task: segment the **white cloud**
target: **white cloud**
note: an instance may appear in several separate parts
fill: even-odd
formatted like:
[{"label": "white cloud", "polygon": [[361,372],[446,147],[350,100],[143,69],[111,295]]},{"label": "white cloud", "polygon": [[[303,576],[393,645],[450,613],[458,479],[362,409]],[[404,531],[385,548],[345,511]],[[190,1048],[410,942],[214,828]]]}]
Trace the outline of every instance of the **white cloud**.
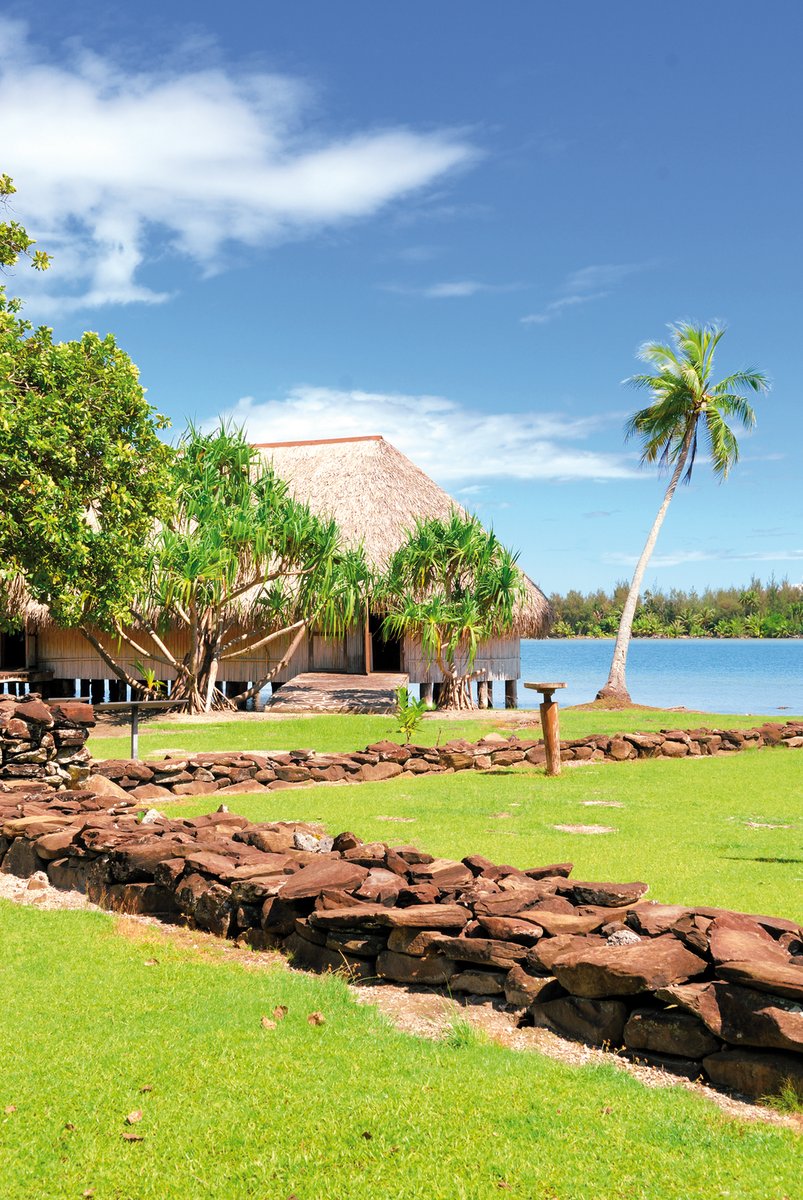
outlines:
[{"label": "white cloud", "polygon": [[650,264],[616,264],[594,265],[579,269],[569,274],[559,289],[556,298],[546,304],[543,310],[525,315],[520,319],[523,324],[546,324],[563,314],[565,310],[607,297],[611,289],[630,275],[644,269]]},{"label": "white cloud", "polygon": [[138,270],[166,249],[191,259],[207,270],[218,269],[234,246],[255,247],[305,235],[336,224],[372,216],[389,203],[422,188],[472,160],[476,153],[463,136],[449,131],[420,133],[406,128],[370,129],[340,135],[311,133],[311,91],[302,80],[286,76],[211,68],[132,73],[105,59],[80,52],[56,65],[27,40],[23,26],[0,18],[0,123],[2,127],[2,169],[14,177],[19,189],[16,208],[31,233],[55,256],[54,268],[34,285],[37,310],[166,299],[137,280]]},{"label": "white cloud", "polygon": [[[653,556],[650,560],[650,567],[669,568],[685,564],[710,561],[788,562],[803,561],[803,549],[786,549],[739,552],[724,549],[711,551],[695,550],[686,551],[680,550]],[[613,564],[627,566],[635,566],[638,556],[618,553],[603,554],[603,561]]]},{"label": "white cloud", "polygon": [[245,428],[252,442],[271,442],[381,434],[442,484],[503,478],[515,480],[605,480],[641,477],[625,456],[586,449],[581,444],[605,419],[566,418],[561,415],[474,411],[441,396],[341,391],[324,387],[299,386],[285,398],[260,402],[246,396],[221,416]]},{"label": "white cloud", "polygon": [[517,290],[523,286],[517,283],[507,284],[493,284],[470,279],[439,282],[423,286],[411,286],[399,284],[381,284],[383,290],[405,295],[420,296],[430,299],[466,298],[482,293],[504,292]]}]

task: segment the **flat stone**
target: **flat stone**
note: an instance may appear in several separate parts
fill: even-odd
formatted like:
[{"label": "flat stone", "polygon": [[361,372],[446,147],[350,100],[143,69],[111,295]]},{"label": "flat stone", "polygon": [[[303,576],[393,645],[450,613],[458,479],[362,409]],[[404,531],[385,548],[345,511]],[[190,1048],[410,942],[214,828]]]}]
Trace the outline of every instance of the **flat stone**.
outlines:
[{"label": "flat stone", "polygon": [[536,1026],[547,1028],[563,1036],[595,1045],[608,1044],[614,1046],[621,1045],[628,1009],[624,1002],[611,999],[589,999],[570,995],[542,1002],[538,1001],[531,1005],[528,1011]]},{"label": "flat stone", "polygon": [[288,901],[317,896],[326,888],[341,888],[349,890],[359,887],[368,875],[367,869],[356,864],[346,862],[341,859],[325,860],[305,865],[283,885],[281,892],[283,900]]},{"label": "flat stone", "polygon": [[470,971],[461,971],[451,976],[449,983],[449,989],[453,992],[461,992],[481,996],[491,996],[500,995],[504,992],[505,974],[498,972],[486,972]]},{"label": "flat stone", "polygon": [[529,974],[520,964],[514,964],[505,976],[504,990],[507,1003],[513,1007],[525,1008],[536,1001],[539,997],[548,998],[545,994],[545,989],[554,988],[555,981],[553,977],[547,976],[536,976]]},{"label": "flat stone", "polygon": [[631,1049],[648,1051],[655,1054],[672,1055],[690,1059],[700,1059],[719,1050],[722,1046],[701,1021],[690,1013],[676,1009],[641,1009],[631,1013],[624,1030],[624,1043]]},{"label": "flat stone", "polygon": [[706,961],[686,948],[680,941],[670,935],[664,935],[657,938],[644,940],[635,945],[615,946],[604,945],[586,948],[578,946],[568,949],[552,963],[552,970],[561,985],[572,994],[589,998],[600,998],[619,995],[631,995],[685,981],[703,973],[709,967]]},{"label": "flat stone", "polygon": [[380,978],[389,979],[397,982],[432,986],[446,984],[456,972],[455,963],[441,956],[421,957],[402,954],[388,950],[378,956],[376,964],[376,973]]},{"label": "flat stone", "polygon": [[642,882],[620,883],[611,883],[607,882],[597,883],[572,881],[567,884],[558,886],[558,894],[573,896],[575,904],[619,908],[636,903],[648,889],[648,885]]},{"label": "flat stone", "polygon": [[803,1003],[803,961],[790,958],[786,964],[768,957],[741,961],[730,961],[719,966],[718,974],[725,979],[758,991],[772,994]]},{"label": "flat stone", "polygon": [[386,947],[395,952],[419,957],[428,953],[433,945],[442,935],[436,930],[409,928],[400,927],[391,929]]},{"label": "flat stone", "polygon": [[346,975],[352,979],[367,979],[376,977],[376,971],[373,960],[364,959],[322,946],[316,945],[293,932],[284,944],[284,948],[291,956],[293,963],[319,973],[334,973]]},{"label": "flat stone", "polygon": [[345,908],[314,912],[310,918],[312,924],[327,927],[343,927],[347,928],[369,926],[439,930],[460,929],[468,923],[471,915],[468,909],[458,905],[442,904],[423,904],[402,908],[389,908],[374,904],[363,904],[355,908]]},{"label": "flat stone", "polygon": [[543,935],[543,927],[535,921],[518,917],[502,917],[480,916],[477,921],[483,934],[492,939],[510,942],[516,942],[526,946],[533,946]]},{"label": "flat stone", "polygon": [[710,1080],[718,1087],[727,1088],[753,1100],[780,1094],[783,1088],[791,1086],[799,1099],[803,1102],[803,1060],[798,1055],[727,1049],[706,1057],[702,1063]]},{"label": "flat stone", "polygon": [[443,890],[452,890],[468,886],[473,880],[473,873],[463,863],[447,859],[439,858],[429,863],[410,865],[410,875],[416,883],[431,883]]},{"label": "flat stone", "polygon": [[437,953],[460,962],[467,962],[483,965],[503,967],[507,969],[516,962],[526,958],[528,948],[515,943],[475,937],[452,937],[442,936],[431,943],[431,952]]},{"label": "flat stone", "polygon": [[648,900],[626,915],[626,924],[640,934],[652,937],[671,931],[677,922],[682,918],[691,914],[692,910],[686,906],[661,904]]},{"label": "flat stone", "polygon": [[657,990],[657,997],[665,1002],[679,1004],[684,1010],[697,1016],[715,1036],[735,1046],[753,1046],[765,1049],[803,1052],[803,1009],[799,1003],[726,982],[715,981],[711,983],[704,983],[669,986]]}]

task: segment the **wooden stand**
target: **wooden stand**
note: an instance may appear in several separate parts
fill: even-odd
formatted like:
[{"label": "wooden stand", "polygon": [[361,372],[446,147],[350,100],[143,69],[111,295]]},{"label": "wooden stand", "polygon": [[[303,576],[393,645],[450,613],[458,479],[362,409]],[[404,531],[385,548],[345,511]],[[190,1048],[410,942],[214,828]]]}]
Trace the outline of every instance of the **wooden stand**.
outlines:
[{"label": "wooden stand", "polygon": [[546,776],[559,776],[561,769],[560,742],[558,704],[553,698],[554,691],[567,687],[565,682],[537,683],[525,682],[524,687],[535,691],[542,695],[542,702],[540,706],[540,711],[546,758]]},{"label": "wooden stand", "polygon": [[177,700],[151,701],[137,701],[102,703],[94,706],[96,711],[110,711],[131,710],[131,752],[130,756],[133,761],[138,759],[139,714],[141,710],[147,711],[166,710],[172,708],[184,708],[189,702],[186,698]]}]

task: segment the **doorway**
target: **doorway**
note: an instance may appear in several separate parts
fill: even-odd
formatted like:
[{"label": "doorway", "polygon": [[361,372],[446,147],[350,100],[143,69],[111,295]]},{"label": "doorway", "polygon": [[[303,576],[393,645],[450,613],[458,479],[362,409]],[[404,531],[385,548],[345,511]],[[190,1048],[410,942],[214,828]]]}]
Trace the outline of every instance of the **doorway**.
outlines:
[{"label": "doorway", "polygon": [[16,671],[25,669],[27,665],[26,656],[26,640],[24,631],[19,633],[0,633],[0,670],[7,671]]},{"label": "doorway", "polygon": [[371,641],[372,668],[373,672],[402,672],[402,640],[396,637],[384,638],[381,631],[384,618],[372,613],[369,617],[369,633]]}]

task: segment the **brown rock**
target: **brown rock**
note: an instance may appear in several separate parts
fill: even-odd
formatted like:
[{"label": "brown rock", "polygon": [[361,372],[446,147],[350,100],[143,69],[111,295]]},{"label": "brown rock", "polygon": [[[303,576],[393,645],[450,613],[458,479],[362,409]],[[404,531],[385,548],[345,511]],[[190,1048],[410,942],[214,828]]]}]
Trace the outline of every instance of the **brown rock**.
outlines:
[{"label": "brown rock", "polygon": [[353,979],[367,979],[376,977],[376,970],[372,961],[317,945],[294,933],[285,942],[285,950],[290,953],[293,962],[318,973],[334,973],[346,975]]},{"label": "brown rock", "polygon": [[82,784],[82,790],[86,791],[95,796],[113,799],[128,799],[130,793],[111,779],[99,774],[91,774]]},{"label": "brown rock", "polygon": [[347,861],[356,863],[367,868],[385,866],[387,854],[387,846],[381,842],[362,843],[358,846],[343,851],[343,858]]},{"label": "brown rock", "polygon": [[407,908],[389,908],[373,904],[361,904],[356,908],[346,908],[314,912],[310,919],[313,924],[325,927],[343,927],[347,928],[369,926],[439,930],[461,929],[467,923],[471,915],[468,909],[451,904],[414,905]]},{"label": "brown rock", "polygon": [[652,937],[672,931],[680,919],[691,914],[692,910],[687,907],[679,905],[666,905],[648,901],[626,914],[626,924],[637,933]]},{"label": "brown rock", "polygon": [[50,708],[39,699],[29,698],[17,703],[14,708],[14,716],[25,721],[43,725],[49,728],[54,725],[54,718]]},{"label": "brown rock", "polygon": [[569,934],[564,934],[540,940],[529,952],[525,963],[534,971],[540,971],[551,976],[553,962],[569,949],[576,947],[580,948],[605,944],[602,938],[594,937],[585,937]]},{"label": "brown rock", "polygon": [[631,1013],[624,1030],[624,1042],[630,1048],[660,1054],[674,1055],[691,1059],[699,1059],[720,1049],[720,1043],[699,1019],[687,1012],[676,1009],[641,1009]]},{"label": "brown rock", "polygon": [[373,958],[388,948],[388,939],[384,932],[369,934],[345,930],[333,930],[325,934],[325,944],[327,948],[339,954],[343,954],[366,958]]},{"label": "brown rock", "polygon": [[642,882],[624,883],[596,883],[572,881],[571,883],[558,885],[558,894],[571,896],[577,905],[588,905],[617,908],[635,904],[648,889],[648,885]]},{"label": "brown rock", "polygon": [[40,858],[46,861],[51,861],[63,857],[68,851],[73,842],[76,830],[68,829],[48,834],[36,840],[35,846],[36,852]]},{"label": "brown rock", "polygon": [[341,859],[330,860],[321,856],[322,861],[310,863],[303,867],[284,884],[280,894],[285,901],[290,901],[317,896],[326,888],[341,888],[349,890],[359,887],[368,875],[367,869],[356,864],[346,862]]},{"label": "brown rock", "polygon": [[451,890],[467,886],[472,882],[473,878],[472,872],[460,862],[447,859],[439,858],[425,864],[415,864],[410,866],[410,873],[414,881],[418,883],[432,883],[442,890]]},{"label": "brown rock", "polygon": [[615,1046],[621,1045],[627,1014],[627,1007],[623,1001],[581,998],[570,995],[544,1002],[536,1001],[528,1010],[536,1026],[547,1028],[563,1036],[595,1045],[609,1044]]},{"label": "brown rock", "polygon": [[450,992],[461,992],[481,996],[488,996],[501,995],[505,989],[505,973],[476,970],[472,971],[461,971],[451,976],[449,983]]},{"label": "brown rock", "polygon": [[387,948],[392,951],[418,957],[428,954],[432,946],[442,935],[437,931],[422,929],[400,927],[392,929],[388,939]]},{"label": "brown rock", "polygon": [[777,962],[787,963],[789,957],[761,924],[749,918],[738,919],[735,915],[730,920],[728,915],[723,915],[713,920],[707,930],[709,952],[715,964],[756,958],[771,959]]},{"label": "brown rock", "polygon": [[139,800],[157,800],[170,799],[173,795],[168,789],[151,783],[139,784],[128,792],[129,797]]},{"label": "brown rock", "polygon": [[547,934],[554,936],[565,934],[580,935],[593,932],[615,918],[614,913],[624,915],[628,910],[614,910],[602,908],[589,912],[574,911],[570,913],[552,912],[540,908],[532,911],[533,919],[537,920]]},{"label": "brown rock", "polygon": [[803,1009],[793,1001],[773,996],[731,983],[716,981],[712,983],[691,984],[665,987],[658,990],[658,998],[670,1003],[677,1003],[686,1011],[696,1015],[714,1035],[733,1045],[803,1052]]},{"label": "brown rock", "polygon": [[548,993],[550,988],[555,992],[555,981],[553,977],[547,976],[534,976],[530,974],[519,964],[515,964],[506,974],[504,988],[506,1000],[509,1005],[519,1008],[524,1008],[535,1002],[539,997],[545,1000],[554,997]]},{"label": "brown rock", "polygon": [[769,993],[792,1000],[803,1003],[803,961],[791,958],[785,963],[767,956],[744,961],[730,961],[718,967],[718,974],[726,980],[741,984],[757,991]]},{"label": "brown rock", "polygon": [[372,868],[355,894],[366,901],[387,904],[394,904],[404,883],[403,879],[397,874],[383,868]]},{"label": "brown rock", "polygon": [[530,868],[524,870],[524,874],[534,880],[550,879],[556,877],[567,878],[572,873],[574,863],[566,863],[552,864],[547,866]]},{"label": "brown rock", "polygon": [[362,767],[361,774],[364,781],[374,782],[387,780],[401,774],[403,769],[400,763],[393,761],[383,761],[375,764],[366,763]]},{"label": "brown rock", "polygon": [[442,936],[431,943],[431,952],[437,953],[460,962],[468,962],[481,965],[498,966],[507,969],[515,963],[524,959],[527,954],[527,948],[515,943],[475,937],[454,937]]},{"label": "brown rock", "polygon": [[551,964],[553,973],[564,988],[574,995],[590,998],[599,998],[620,995],[631,995],[681,982],[703,973],[707,967],[705,960],[694,954],[675,938],[670,935],[663,935],[656,938],[629,945],[611,946],[607,944],[586,949],[579,946],[569,948]]},{"label": "brown rock", "polygon": [[483,934],[492,939],[520,943],[524,946],[532,946],[543,936],[543,928],[533,920],[526,919],[519,917],[498,917],[480,916],[477,921]]},{"label": "brown rock", "polygon": [[67,700],[48,704],[52,716],[57,722],[67,721],[77,725],[88,726],[94,726],[95,722],[94,711],[92,705],[75,700]]},{"label": "brown rock", "polygon": [[376,972],[379,977],[402,983],[426,985],[440,985],[448,983],[456,969],[455,963],[439,956],[424,957],[407,955],[388,950],[377,956]]},{"label": "brown rock", "polygon": [[717,1086],[730,1089],[754,1100],[778,1094],[786,1087],[791,1087],[799,1099],[803,1102],[803,1059],[794,1055],[728,1049],[709,1056],[702,1061],[710,1080]]}]

